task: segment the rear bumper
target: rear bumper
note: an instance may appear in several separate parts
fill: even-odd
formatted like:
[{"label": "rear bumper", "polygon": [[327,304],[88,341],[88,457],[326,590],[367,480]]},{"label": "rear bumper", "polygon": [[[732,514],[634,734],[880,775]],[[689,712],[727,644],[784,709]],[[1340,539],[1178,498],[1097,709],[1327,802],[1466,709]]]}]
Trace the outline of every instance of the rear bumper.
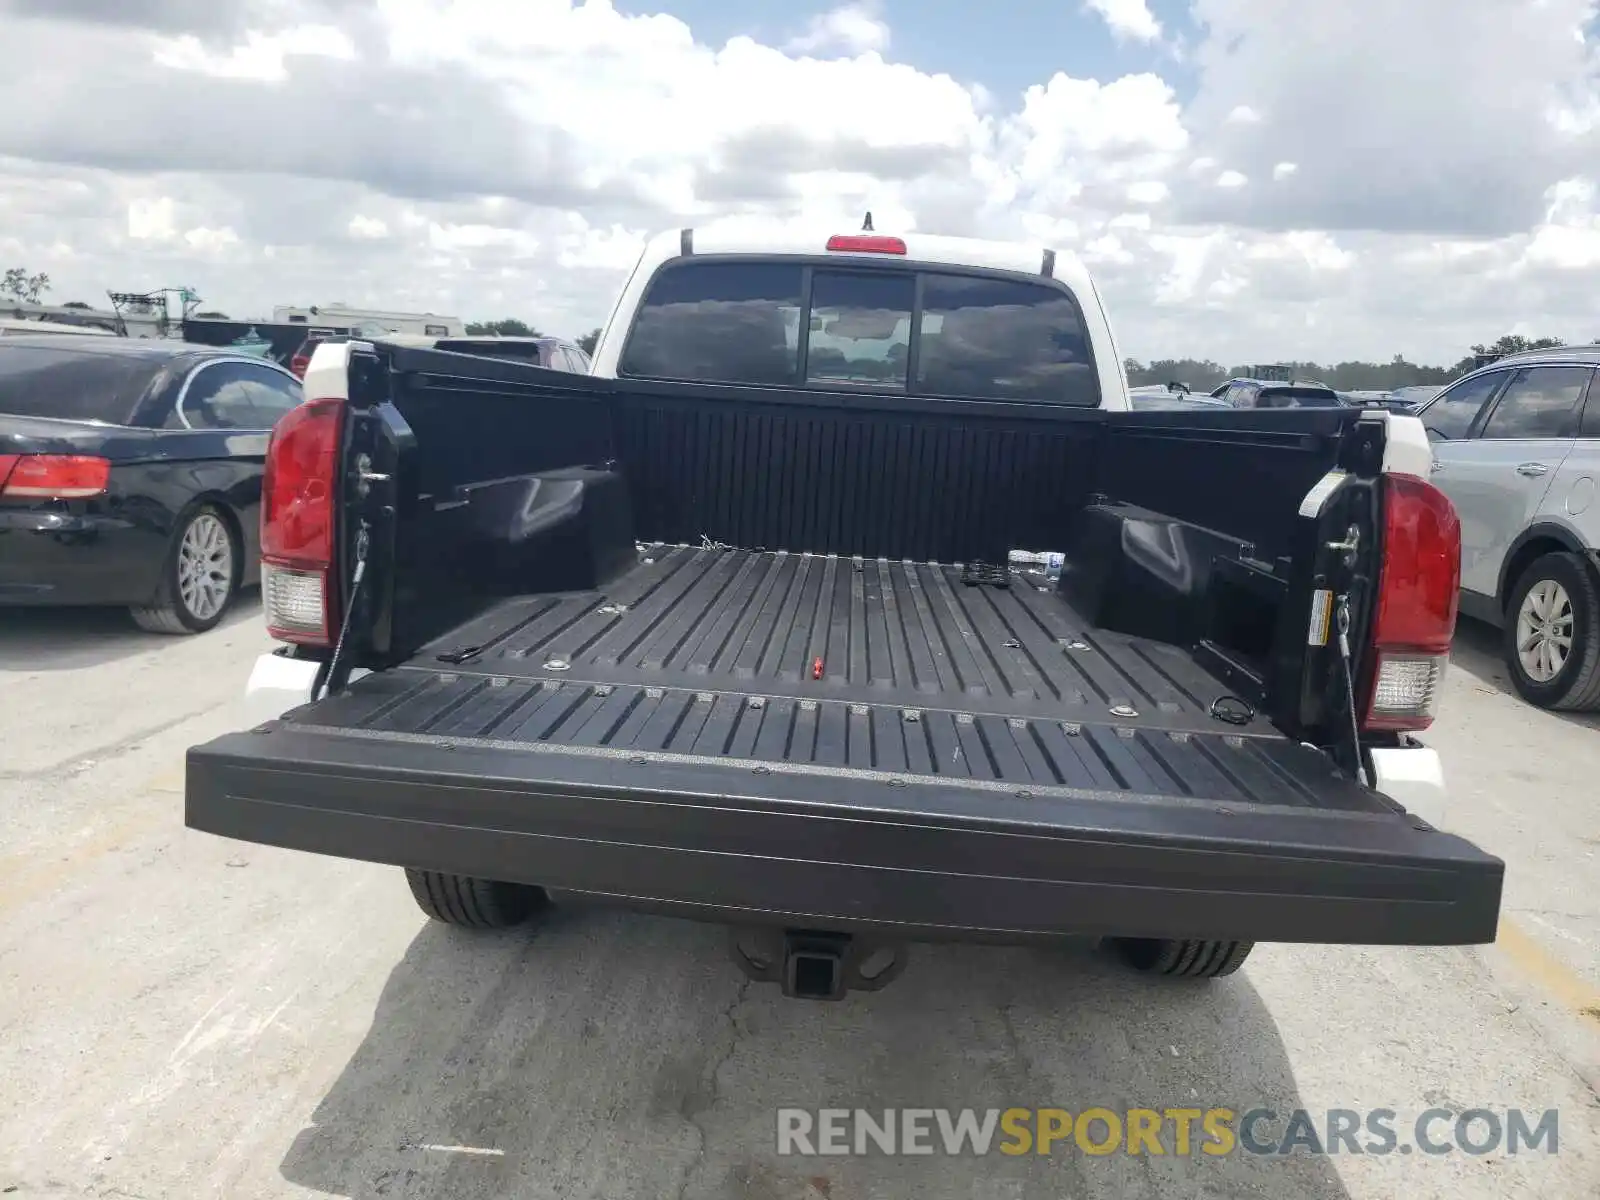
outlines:
[{"label": "rear bumper", "polygon": [[111,516],[0,509],[0,605],[113,605],[146,603],[154,595],[167,549],[165,540],[130,522]]},{"label": "rear bumper", "polygon": [[[313,660],[294,658],[286,648],[257,656],[246,685],[243,711],[247,720],[253,724],[267,722],[283,715],[293,709],[312,702],[314,688],[323,664]],[[370,673],[367,669],[357,668],[350,673],[349,679],[353,682]]]},{"label": "rear bumper", "polygon": [[1376,790],[1396,801],[1410,813],[1438,829],[1447,829],[1447,792],[1440,758],[1436,751],[1412,739],[1411,744],[1400,747],[1372,749],[1370,756]]},{"label": "rear bumper", "polygon": [[250,841],[338,856],[534,884],[746,924],[777,924],[846,931],[891,930],[910,938],[1022,941],[1051,936],[1190,937],[1325,943],[1458,944],[1490,942],[1495,936],[1504,864],[1464,841],[1400,814],[1262,806],[1231,807],[1089,793],[1040,795],[882,776],[827,777],[654,755],[615,755],[458,743],[416,735],[381,737],[275,723],[191,749],[187,767],[186,822],[191,828]]}]

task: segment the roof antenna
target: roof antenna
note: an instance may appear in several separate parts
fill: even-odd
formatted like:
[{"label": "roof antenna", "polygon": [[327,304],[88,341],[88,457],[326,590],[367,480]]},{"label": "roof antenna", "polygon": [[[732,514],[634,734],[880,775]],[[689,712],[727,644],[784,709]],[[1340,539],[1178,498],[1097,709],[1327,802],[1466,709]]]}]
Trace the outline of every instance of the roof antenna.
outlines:
[{"label": "roof antenna", "polygon": [[862,228],[862,232],[873,232],[873,224],[871,211],[867,210]]}]

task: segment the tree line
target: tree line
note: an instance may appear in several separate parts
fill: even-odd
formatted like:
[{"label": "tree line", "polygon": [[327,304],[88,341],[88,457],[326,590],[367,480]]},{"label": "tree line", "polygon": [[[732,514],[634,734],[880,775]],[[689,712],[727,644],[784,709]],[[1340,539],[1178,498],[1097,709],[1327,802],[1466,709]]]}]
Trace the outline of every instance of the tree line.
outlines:
[{"label": "tree line", "polygon": [[[1564,344],[1561,339],[1548,337],[1532,339],[1510,333],[1489,344],[1474,344],[1470,353],[1449,366],[1432,366],[1410,362],[1398,353],[1387,364],[1353,360],[1330,364],[1302,361],[1280,364],[1291,367],[1296,378],[1316,380],[1343,391],[1386,390],[1415,385],[1444,385],[1473,369],[1483,356],[1512,354],[1523,351],[1558,347]],[[1225,366],[1214,361],[1188,358],[1155,360],[1145,364],[1130,358],[1125,363],[1131,386],[1185,382],[1194,392],[1210,391],[1229,378],[1248,377],[1254,369],[1248,365]]]},{"label": "tree line", "polygon": [[52,287],[48,273],[29,274],[27,268],[6,268],[0,287],[0,295],[7,296],[18,302],[39,303],[44,292]]}]

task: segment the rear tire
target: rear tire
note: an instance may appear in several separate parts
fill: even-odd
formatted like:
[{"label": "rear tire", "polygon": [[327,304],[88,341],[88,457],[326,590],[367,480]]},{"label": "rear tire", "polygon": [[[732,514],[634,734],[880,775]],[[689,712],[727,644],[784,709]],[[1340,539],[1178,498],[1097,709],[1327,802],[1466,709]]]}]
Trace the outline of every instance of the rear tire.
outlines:
[{"label": "rear tire", "polygon": [[407,868],[406,875],[414,899],[423,912],[432,919],[462,928],[485,929],[506,928],[520,924],[550,903],[544,889],[538,887]]},{"label": "rear tire", "polygon": [[[1509,594],[1504,616],[1503,655],[1514,687],[1525,700],[1540,707],[1557,710],[1592,710],[1600,707],[1600,590],[1593,571],[1580,555],[1562,552],[1542,555],[1526,569]],[[1553,659],[1539,657],[1538,642],[1557,637],[1553,652],[1565,655],[1552,673]],[[1570,644],[1559,646],[1562,635]],[[1524,662],[1525,650],[1532,660]]]},{"label": "rear tire", "polygon": [[1213,979],[1232,975],[1241,967],[1255,944],[1250,942],[1183,939],[1150,939],[1114,938],[1115,948],[1125,963],[1141,973],[1176,978]]},{"label": "rear tire", "polygon": [[171,635],[185,635],[207,632],[220,622],[237,593],[241,572],[241,549],[231,519],[216,505],[203,503],[182,515],[162,565],[161,580],[152,604],[129,609],[135,623],[148,632]]}]

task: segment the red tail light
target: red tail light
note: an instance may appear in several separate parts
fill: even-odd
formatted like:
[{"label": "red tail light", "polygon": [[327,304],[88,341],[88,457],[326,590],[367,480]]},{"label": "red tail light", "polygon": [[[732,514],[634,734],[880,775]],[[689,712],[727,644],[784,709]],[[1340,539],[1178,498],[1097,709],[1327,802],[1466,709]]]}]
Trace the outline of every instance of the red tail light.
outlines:
[{"label": "red tail light", "polygon": [[1433,722],[1455,627],[1459,600],[1461,535],[1459,518],[1447,497],[1433,485],[1415,476],[1391,474],[1384,479],[1384,553],[1372,637],[1376,660],[1362,727],[1367,730],[1414,731],[1428,728]]},{"label": "red tail light", "polygon": [[903,240],[897,237],[870,235],[833,235],[826,244],[827,251],[845,251],[904,255],[908,252]]},{"label": "red tail light", "polygon": [[107,459],[92,456],[27,454],[14,456],[0,456],[0,493],[9,498],[60,499],[85,498],[103,494],[108,488],[111,464]]},{"label": "red tail light", "polygon": [[304,403],[281,418],[274,429],[267,450],[262,486],[261,535],[263,599],[269,633],[280,640],[313,645],[329,645],[336,622],[337,597],[332,571],[336,541],[340,436],[344,420],[344,400],[318,399]]}]

